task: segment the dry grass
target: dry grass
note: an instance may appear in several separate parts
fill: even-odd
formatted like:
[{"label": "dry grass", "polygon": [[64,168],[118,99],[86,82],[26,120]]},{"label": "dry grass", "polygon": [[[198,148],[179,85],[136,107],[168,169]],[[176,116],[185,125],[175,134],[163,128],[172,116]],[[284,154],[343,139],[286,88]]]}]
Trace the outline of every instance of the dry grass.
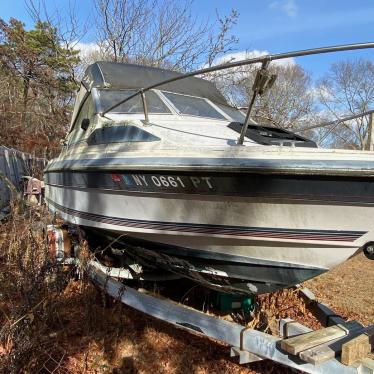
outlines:
[{"label": "dry grass", "polygon": [[374,323],[374,262],[367,259],[362,252],[360,253],[331,271],[304,283],[311,289],[321,301],[327,304],[344,317],[350,319],[356,319],[366,325]]},{"label": "dry grass", "polygon": [[[337,313],[346,319],[359,321],[365,325],[369,325],[374,324],[374,261],[368,260],[362,252],[358,254],[329,272],[324,274],[305,283],[305,286],[310,288],[321,302],[328,304]],[[374,360],[374,352],[370,357]]]},{"label": "dry grass", "polygon": [[45,212],[19,210],[1,228],[0,249],[0,373],[187,373],[288,373],[288,370],[267,361],[246,367],[240,366],[228,359],[229,347],[172,327],[165,323],[150,318],[115,301],[108,303],[101,293],[97,291],[87,279],[74,280],[71,274],[57,267],[49,260],[48,251],[42,229],[52,218]]},{"label": "dry grass", "polygon": [[[41,227],[52,219],[44,212],[39,213],[22,210],[1,226],[0,255],[0,373],[7,373],[150,373],[238,373],[249,374],[292,373],[292,371],[268,361],[241,366],[229,358],[229,347],[184,331],[141,314],[115,301],[108,302],[86,279],[75,280],[69,272],[56,267],[49,259]],[[364,261],[360,258],[350,265],[353,269],[327,274],[309,283],[321,298],[325,297],[336,306],[346,309],[348,314],[357,309],[365,321],[373,321],[374,315],[370,298],[374,294],[362,291],[361,296],[369,301],[360,304],[356,280],[358,272],[368,283],[372,276],[368,267],[368,274],[362,274]],[[285,290],[274,294],[261,296],[259,313],[252,324],[264,330],[276,333],[276,320],[281,317],[290,317],[314,327],[319,327],[318,321],[311,315],[306,304],[298,298],[295,291]],[[348,275],[356,282],[354,299],[356,304],[339,304],[340,298],[329,287],[342,293],[341,282],[335,280],[342,276],[347,284],[343,291],[350,295]]]},{"label": "dry grass", "polygon": [[42,230],[44,214],[37,211],[32,212],[22,206],[18,205],[9,221],[1,225],[0,256],[0,319],[1,327],[0,332],[1,350],[0,364],[1,372],[22,372],[23,368],[28,372],[33,371],[39,364],[38,360],[48,350],[54,355],[54,350],[58,348],[50,345],[48,338],[53,324],[58,323],[57,312],[61,304],[60,295],[66,284],[66,275],[50,261]]}]

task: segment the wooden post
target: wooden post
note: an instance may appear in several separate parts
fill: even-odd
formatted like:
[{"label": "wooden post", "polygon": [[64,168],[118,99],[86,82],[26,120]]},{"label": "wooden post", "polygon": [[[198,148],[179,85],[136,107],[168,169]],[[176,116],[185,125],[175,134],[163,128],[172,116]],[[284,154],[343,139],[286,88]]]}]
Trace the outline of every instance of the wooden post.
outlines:
[{"label": "wooden post", "polygon": [[360,335],[354,339],[351,340],[343,345],[342,348],[341,362],[346,365],[350,365],[358,360],[366,357],[371,351],[374,347],[374,326],[370,326],[365,333]]},{"label": "wooden post", "polygon": [[319,364],[335,357],[339,355],[342,350],[343,345],[349,342],[364,332],[366,331],[363,327],[362,329],[355,331],[351,331],[348,335],[320,345],[301,352],[300,351],[299,357],[303,360],[310,363],[315,364],[313,365]]},{"label": "wooden post", "polygon": [[281,348],[287,352],[296,355],[303,351],[317,346],[339,338],[343,337],[349,334],[349,330],[346,328],[349,326],[349,322],[344,325],[340,324],[322,329],[313,331],[308,333],[285,339],[281,341]]}]

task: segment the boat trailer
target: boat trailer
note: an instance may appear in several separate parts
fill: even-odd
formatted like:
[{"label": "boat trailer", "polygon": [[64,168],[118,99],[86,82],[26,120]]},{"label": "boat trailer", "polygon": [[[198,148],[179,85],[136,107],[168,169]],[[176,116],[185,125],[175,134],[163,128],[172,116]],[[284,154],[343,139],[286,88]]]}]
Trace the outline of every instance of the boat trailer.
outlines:
[{"label": "boat trailer", "polygon": [[[133,271],[105,266],[96,260],[89,260],[85,267],[87,273],[92,282],[106,294],[134,309],[188,331],[220,341],[231,346],[230,356],[239,358],[239,364],[245,364],[266,359],[271,360],[276,363],[308,373],[323,374],[374,374],[374,360],[368,357],[374,346],[374,325],[366,327],[356,321],[346,321],[330,309],[327,305],[318,302],[312,292],[305,288],[300,290],[301,296],[314,305],[317,317],[325,327],[319,330],[313,330],[293,320],[286,318],[279,321],[280,336],[274,336],[233,322],[227,321],[181,305],[171,300],[163,299],[153,295],[139,291],[126,285],[123,280],[132,278]],[[57,262],[63,266],[82,265],[78,257],[72,257],[69,248],[70,244],[65,230],[58,226],[50,225],[47,229],[48,239],[50,250]]]}]

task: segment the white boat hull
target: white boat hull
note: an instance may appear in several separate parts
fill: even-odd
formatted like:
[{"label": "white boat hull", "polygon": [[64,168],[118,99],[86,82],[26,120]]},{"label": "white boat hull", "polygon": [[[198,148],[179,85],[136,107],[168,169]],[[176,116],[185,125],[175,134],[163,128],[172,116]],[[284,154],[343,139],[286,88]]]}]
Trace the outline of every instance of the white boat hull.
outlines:
[{"label": "white boat hull", "polygon": [[[80,188],[70,188],[46,185],[46,198],[50,209],[57,212],[68,221],[78,225],[102,230],[114,236],[123,234],[127,237],[170,246],[186,248],[190,257],[195,252],[200,256],[243,258],[252,265],[272,264],[280,267],[313,270],[311,276],[326,271],[344,261],[352,255],[374,236],[367,229],[374,224],[370,207],[355,205],[321,204],[302,201],[297,203],[271,199],[226,197],[223,201],[220,196],[214,196],[130,193]],[[225,277],[224,271],[212,268],[209,264],[208,272],[215,271]],[[256,289],[252,284],[249,288]]]}]

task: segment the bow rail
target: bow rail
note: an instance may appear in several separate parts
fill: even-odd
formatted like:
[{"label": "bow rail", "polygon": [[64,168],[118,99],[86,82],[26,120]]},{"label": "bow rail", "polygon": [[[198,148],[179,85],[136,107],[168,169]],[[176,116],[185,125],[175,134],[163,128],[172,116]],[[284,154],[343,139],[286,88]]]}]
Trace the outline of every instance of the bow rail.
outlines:
[{"label": "bow rail", "polygon": [[267,79],[262,79],[270,63],[270,62],[283,59],[328,53],[374,48],[374,42],[361,43],[316,48],[296,51],[276,54],[270,54],[254,58],[245,59],[238,61],[225,63],[197,70],[172,78],[164,80],[140,89],[136,92],[101,112],[100,115],[102,116],[124,103],[139,95],[141,95],[145,119],[145,123],[149,123],[149,119],[145,95],[145,92],[163,85],[199,75],[252,64],[261,63],[262,65],[261,69],[253,87],[253,95],[251,98],[238,142],[238,145],[242,145],[244,141],[244,137],[250,121],[251,110],[255,102],[257,95],[262,93],[266,89],[270,88],[274,82],[275,77]]}]

